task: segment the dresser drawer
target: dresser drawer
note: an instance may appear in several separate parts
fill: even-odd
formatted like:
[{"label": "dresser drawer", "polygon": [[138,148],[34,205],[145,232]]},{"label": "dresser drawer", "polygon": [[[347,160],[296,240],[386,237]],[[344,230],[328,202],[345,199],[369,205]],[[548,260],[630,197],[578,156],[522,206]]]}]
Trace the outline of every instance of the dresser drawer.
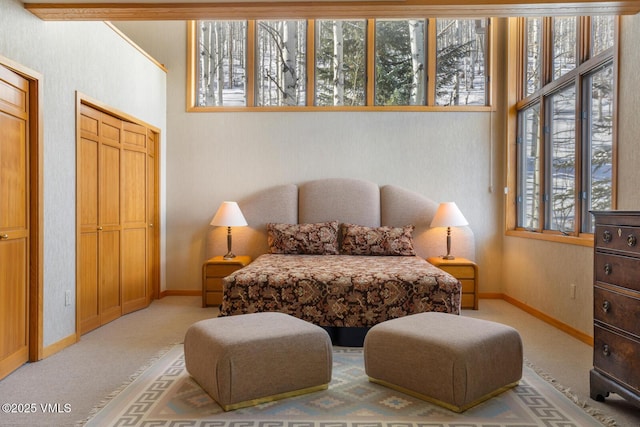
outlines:
[{"label": "dresser drawer", "polygon": [[640,342],[618,334],[603,328],[598,325],[594,325],[594,367],[598,370],[604,373],[632,389],[636,392],[640,392]]},{"label": "dresser drawer", "polygon": [[603,322],[634,335],[640,339],[640,293],[636,296],[628,295],[601,288],[597,286],[594,289],[594,318],[599,321]]},{"label": "dresser drawer", "polygon": [[638,273],[640,260],[625,256],[597,253],[594,261],[595,277],[597,281],[616,285],[638,291],[640,291],[640,274]]},{"label": "dresser drawer", "polygon": [[595,235],[594,234],[596,248],[628,252],[634,254],[640,254],[640,228],[627,226],[603,225],[596,226]]}]

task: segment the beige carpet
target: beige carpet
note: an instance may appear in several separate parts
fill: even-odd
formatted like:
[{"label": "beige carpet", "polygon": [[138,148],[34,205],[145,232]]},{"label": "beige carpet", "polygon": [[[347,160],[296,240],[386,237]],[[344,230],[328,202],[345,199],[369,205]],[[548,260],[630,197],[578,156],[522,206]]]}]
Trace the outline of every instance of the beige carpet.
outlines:
[{"label": "beige carpet", "polygon": [[[42,361],[25,365],[0,382],[0,399],[3,403],[70,404],[70,411],[58,413],[19,413],[0,414],[0,427],[73,426],[77,421],[86,419],[96,405],[126,382],[162,350],[183,340],[186,329],[196,321],[218,315],[215,308],[201,308],[201,299],[197,297],[167,297],[153,302],[149,308],[125,316],[81,337],[78,343]],[[592,365],[592,348],[501,300],[481,300],[479,311],[464,310],[463,315],[493,320],[513,326],[520,332],[523,340],[525,357],[577,395],[579,399],[612,416],[620,427],[640,427],[640,410],[614,394],[604,403],[592,401],[589,397],[588,372]]]}]

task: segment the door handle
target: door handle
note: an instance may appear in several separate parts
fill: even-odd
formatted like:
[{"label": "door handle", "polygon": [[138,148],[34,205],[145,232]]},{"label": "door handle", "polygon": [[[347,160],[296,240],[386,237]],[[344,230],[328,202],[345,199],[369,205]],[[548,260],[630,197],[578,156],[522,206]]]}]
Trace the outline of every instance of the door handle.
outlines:
[{"label": "door handle", "polygon": [[102,231],[103,229],[103,227],[102,226],[98,226],[97,229],[98,231]]}]

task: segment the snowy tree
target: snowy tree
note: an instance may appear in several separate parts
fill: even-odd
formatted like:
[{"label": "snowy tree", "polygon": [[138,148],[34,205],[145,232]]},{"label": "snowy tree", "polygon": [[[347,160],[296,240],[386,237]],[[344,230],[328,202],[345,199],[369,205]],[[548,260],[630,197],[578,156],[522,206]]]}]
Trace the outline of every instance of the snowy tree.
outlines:
[{"label": "snowy tree", "polygon": [[424,82],[418,80],[424,80],[424,65],[425,61],[424,52],[424,20],[376,20],[376,40],[375,99],[376,105],[416,105],[418,101],[424,104]]},{"label": "snowy tree", "polygon": [[485,49],[487,21],[482,19],[437,19],[436,23],[437,31],[437,50],[436,101],[436,105],[486,105]]},{"label": "snowy tree", "polygon": [[323,106],[339,106],[346,105],[351,106],[364,105],[365,99],[366,67],[366,25],[364,20],[351,21],[337,20],[318,20],[316,24],[317,38],[315,70],[316,79],[315,92],[315,104]]},{"label": "snowy tree", "polygon": [[305,21],[258,21],[257,47],[260,66],[257,85],[257,97],[256,101],[258,105],[281,105],[288,106],[305,105],[305,69],[306,65],[305,56],[306,26]]},{"label": "snowy tree", "polygon": [[222,106],[245,105],[245,66],[244,57],[246,33],[246,21],[223,21],[209,20],[207,21],[199,21],[197,37],[199,52],[199,56],[197,64],[197,77],[199,82],[196,102],[198,106]]},{"label": "snowy tree", "polygon": [[424,105],[425,103],[425,47],[424,22],[416,20],[408,20],[409,29],[411,54],[412,64],[412,78],[413,76],[409,105]]},{"label": "snowy tree", "polygon": [[333,23],[333,43],[334,49],[333,60],[333,105],[338,106],[344,105],[344,65],[343,34],[342,21],[335,20]]}]

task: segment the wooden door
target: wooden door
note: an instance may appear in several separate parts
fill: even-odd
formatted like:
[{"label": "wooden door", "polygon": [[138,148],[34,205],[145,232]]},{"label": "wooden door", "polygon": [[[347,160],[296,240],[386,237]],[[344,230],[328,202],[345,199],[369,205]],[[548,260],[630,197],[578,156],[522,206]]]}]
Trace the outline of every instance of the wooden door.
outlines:
[{"label": "wooden door", "polygon": [[29,181],[28,118],[29,81],[0,65],[0,264],[0,380],[28,360],[29,348],[28,302],[29,264]]},{"label": "wooden door", "polygon": [[98,263],[100,271],[99,276],[100,318],[102,325],[122,316],[121,288],[121,241],[122,237],[121,214],[122,205],[121,178],[121,154],[122,124],[121,120],[101,112],[100,131],[100,144],[98,170],[99,183],[98,196],[99,234]]},{"label": "wooden door", "polygon": [[78,153],[78,191],[79,245],[77,257],[78,269],[78,333],[83,334],[104,324],[122,315],[148,306],[152,297],[152,278],[159,277],[159,264],[157,256],[157,232],[150,233],[157,214],[157,151],[158,135],[144,126],[111,115],[80,102]]},{"label": "wooden door", "polygon": [[98,203],[99,186],[98,171],[98,155],[100,151],[99,133],[101,113],[81,104],[79,145],[78,154],[78,217],[80,232],[78,248],[77,310],[79,334],[85,333],[100,326],[99,271],[99,226]]},{"label": "wooden door", "polygon": [[158,151],[159,136],[156,132],[149,130],[148,135],[147,167],[148,173],[147,181],[148,187],[147,197],[148,211],[148,272],[148,291],[151,299],[155,299],[159,298],[160,287],[159,268],[159,227],[156,226],[159,224],[158,212],[157,208],[159,204],[158,195],[158,190],[159,186],[157,180],[158,178],[156,165],[158,164]]},{"label": "wooden door", "polygon": [[83,334],[119,317],[122,313],[121,294],[121,182],[120,174],[121,162],[121,121],[85,105],[81,105],[80,122],[80,133],[78,155],[78,213],[80,233],[78,255],[78,275],[77,297],[79,333]]},{"label": "wooden door", "polygon": [[147,168],[147,129],[143,126],[126,122],[123,125],[122,174],[123,193],[122,204],[123,208],[122,225],[122,290],[123,314],[131,312],[148,306],[150,299],[148,285],[148,269],[147,265],[148,253],[147,230],[147,193],[148,189],[147,180],[148,175]]}]

